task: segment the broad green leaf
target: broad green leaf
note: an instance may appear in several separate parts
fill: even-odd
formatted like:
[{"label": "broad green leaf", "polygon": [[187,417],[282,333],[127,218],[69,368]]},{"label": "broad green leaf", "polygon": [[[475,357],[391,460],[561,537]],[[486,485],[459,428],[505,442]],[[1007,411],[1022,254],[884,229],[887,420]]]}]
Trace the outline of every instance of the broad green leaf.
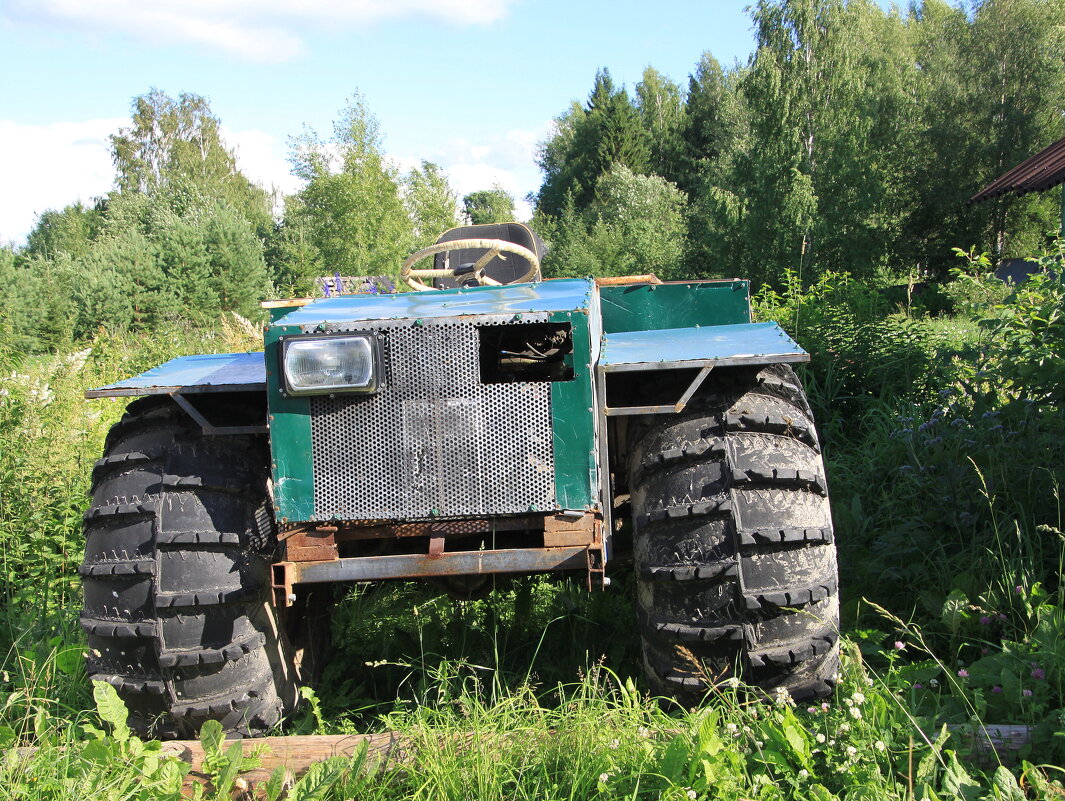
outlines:
[{"label": "broad green leaf", "polygon": [[101,719],[112,727],[114,738],[120,742],[126,742],[131,735],[127,722],[128,712],[116,689],[106,682],[93,681],[93,695],[98,713]]}]

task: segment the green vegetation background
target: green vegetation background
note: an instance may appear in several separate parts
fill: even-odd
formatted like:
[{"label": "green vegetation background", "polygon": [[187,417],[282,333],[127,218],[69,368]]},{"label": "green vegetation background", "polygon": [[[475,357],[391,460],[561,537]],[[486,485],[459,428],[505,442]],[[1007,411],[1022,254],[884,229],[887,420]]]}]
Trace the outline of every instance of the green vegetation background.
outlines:
[{"label": "green vegetation background", "polygon": [[[758,50],[750,63],[723,68],[705,55],[684,91],[650,68],[632,96],[600,72],[587,102],[565,110],[540,153],[545,176],[533,223],[553,247],[544,269],[554,275],[658,272],[667,277],[750,276],[759,319],[777,319],[814,357],[804,375],[824,442],[841,561],[845,658],[840,690],[825,705],[749,704],[738,687],[708,685],[707,704],[691,713],[660,705],[643,694],[627,577],[596,595],[552,578],[509,581],[484,601],[455,603],[413,583],[362,587],[345,598],[334,620],[337,653],[323,686],[288,732],[396,730],[410,734],[419,760],[401,770],[359,771],[359,760],[328,762],[290,790],[294,798],[1061,798],[1065,753],[1065,609],[1061,507],[1065,341],[1057,229],[1060,191],[966,207],[967,195],[1063,133],[1065,5],[1061,0],[986,0],[963,10],[932,1],[891,13],[868,1],[795,0],[754,5]],[[465,216],[477,222],[512,217],[514,201],[496,187],[458,199],[432,163],[402,175],[389,165],[373,116],[356,94],[327,138],[308,131],[292,140],[292,167],[307,183],[294,197],[275,198],[240,175],[203,98],[150,93],[135,100],[131,124],[114,136],[117,189],[93,205],[46,212],[24,247],[0,249],[0,709],[0,798],[175,798],[183,771],[125,731],[115,695],[85,681],[79,598],[80,523],[90,471],[121,401],[82,402],[81,392],[182,354],[258,348],[257,302],[268,295],[310,292],[316,275],[392,275],[404,256]],[[1032,743],[1009,768],[971,753],[964,734],[941,725],[1030,725]],[[1043,272],[1019,289],[986,275],[1001,256],[1041,257]],[[212,729],[205,732],[220,798],[234,784],[234,760]],[[17,745],[41,745],[36,757],[20,757]]]}]

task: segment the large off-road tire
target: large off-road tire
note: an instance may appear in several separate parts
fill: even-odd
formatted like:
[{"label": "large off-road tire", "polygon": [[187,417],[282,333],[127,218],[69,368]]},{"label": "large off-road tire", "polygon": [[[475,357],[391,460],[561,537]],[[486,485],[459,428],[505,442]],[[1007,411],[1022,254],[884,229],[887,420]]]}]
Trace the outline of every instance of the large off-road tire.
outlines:
[{"label": "large off-road tire", "polygon": [[[206,720],[218,720],[230,736],[254,736],[272,728],[295,703],[295,677],[286,642],[268,600],[271,562],[278,546],[267,490],[268,448],[263,435],[205,435],[170,399],[146,398],[133,402],[106,438],[105,454],[94,467],[91,505],[85,516],[86,551],[82,568],[84,603],[81,622],[88,636],[88,678],[112,683],[128,707],[131,727],[143,734],[159,737],[193,737]],[[247,415],[219,401],[211,409],[217,423]]]},{"label": "large off-road tire", "polygon": [[696,703],[707,691],[733,676],[772,695],[786,689],[796,700],[829,694],[838,673],[838,606],[836,557],[823,464],[809,404],[792,370],[784,364],[765,367],[719,369],[706,395],[681,415],[642,418],[629,457],[629,476],[634,524],[639,618],[646,672],[653,690],[686,703]]}]

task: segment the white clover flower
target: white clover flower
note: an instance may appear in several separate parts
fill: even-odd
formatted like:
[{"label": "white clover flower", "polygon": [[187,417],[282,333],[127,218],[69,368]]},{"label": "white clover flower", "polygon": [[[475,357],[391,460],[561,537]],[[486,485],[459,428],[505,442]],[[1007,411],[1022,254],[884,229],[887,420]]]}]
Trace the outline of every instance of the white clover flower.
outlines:
[{"label": "white clover flower", "polygon": [[826,736],[822,733],[818,733],[814,736],[817,742],[822,744],[826,742]]},{"label": "white clover flower", "polygon": [[740,680],[736,677],[730,677],[725,683],[726,686],[731,689],[737,689],[740,685]]},{"label": "white clover flower", "polygon": [[728,732],[734,734],[738,731],[739,728],[737,724],[733,722],[728,722],[725,727]]},{"label": "white clover flower", "polygon": [[836,739],[830,739],[827,744],[829,748],[835,747],[836,743]]},{"label": "white clover flower", "polygon": [[693,789],[688,789],[686,793],[688,800],[695,801],[697,798],[697,794]]},{"label": "white clover flower", "polygon": [[801,769],[798,774],[799,778],[804,779],[809,777],[809,772],[805,769]]},{"label": "white clover flower", "polygon": [[619,749],[620,744],[620,740],[617,738],[613,738],[610,742],[608,747],[613,750]]},{"label": "white clover flower", "polygon": [[844,698],[844,703],[849,707],[853,706],[854,702],[855,701],[851,698]]},{"label": "white clover flower", "polygon": [[864,681],[866,685],[866,686],[871,687],[875,684],[872,678],[868,677],[866,677]]},{"label": "white clover flower", "polygon": [[862,692],[858,691],[853,694],[852,698],[854,703],[859,705],[865,702],[866,698]]},{"label": "white clover flower", "polygon": [[850,725],[845,722],[839,725],[838,730],[843,733],[846,733],[850,731]]},{"label": "white clover flower", "polygon": [[857,748],[851,744],[846,747],[846,752],[849,757],[855,757],[857,753]]},{"label": "white clover flower", "polygon": [[650,738],[651,732],[649,728],[643,726],[639,726],[637,730],[638,736],[642,738]]},{"label": "white clover flower", "polygon": [[854,719],[858,720],[862,719],[862,714],[860,710],[856,707],[851,707],[848,711]]},{"label": "white clover flower", "polygon": [[599,783],[604,784],[611,778],[611,774],[604,772],[599,775],[598,780]]},{"label": "white clover flower", "polygon": [[884,742],[878,739],[874,744],[874,748],[878,751],[882,752],[886,750],[886,746]]}]

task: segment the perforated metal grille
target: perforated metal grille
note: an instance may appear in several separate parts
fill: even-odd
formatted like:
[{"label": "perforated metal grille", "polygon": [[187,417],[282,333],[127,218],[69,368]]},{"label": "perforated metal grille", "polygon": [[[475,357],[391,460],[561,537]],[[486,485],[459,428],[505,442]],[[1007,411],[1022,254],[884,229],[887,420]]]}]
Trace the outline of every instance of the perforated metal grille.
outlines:
[{"label": "perforated metal grille", "polygon": [[[315,520],[411,519],[521,513],[555,507],[549,382],[481,384],[480,377],[478,332],[472,321],[424,321],[419,325],[388,323],[358,324],[359,330],[376,329],[382,334],[386,387],[372,396],[319,396],[311,399],[312,452],[314,468]],[[480,325],[510,323],[509,319],[477,320]]]}]

